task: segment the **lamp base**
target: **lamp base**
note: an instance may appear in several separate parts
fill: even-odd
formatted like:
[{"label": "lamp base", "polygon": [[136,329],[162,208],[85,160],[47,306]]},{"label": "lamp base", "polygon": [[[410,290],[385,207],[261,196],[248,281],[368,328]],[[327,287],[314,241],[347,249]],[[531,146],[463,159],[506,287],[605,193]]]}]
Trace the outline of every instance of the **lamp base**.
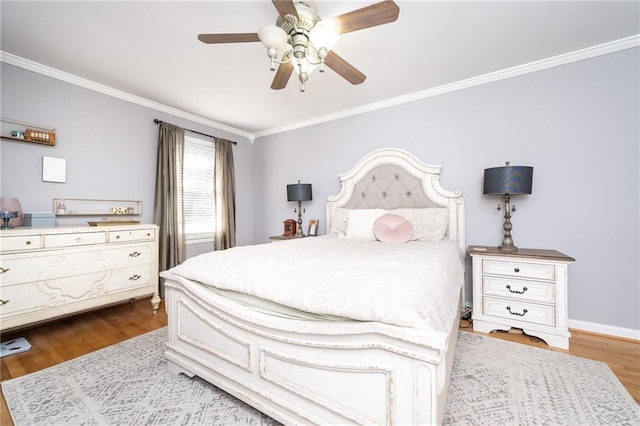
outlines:
[{"label": "lamp base", "polygon": [[511,215],[510,198],[510,194],[504,194],[504,212],[505,210],[504,217],[505,221],[503,226],[504,232],[504,237],[502,243],[502,245],[497,248],[501,251],[512,252],[517,252],[518,248],[513,244],[513,240],[511,235],[512,225],[510,221]]},{"label": "lamp base", "polygon": [[298,216],[296,238],[301,238],[305,236],[303,231],[302,228],[302,205],[301,201],[298,201]]}]

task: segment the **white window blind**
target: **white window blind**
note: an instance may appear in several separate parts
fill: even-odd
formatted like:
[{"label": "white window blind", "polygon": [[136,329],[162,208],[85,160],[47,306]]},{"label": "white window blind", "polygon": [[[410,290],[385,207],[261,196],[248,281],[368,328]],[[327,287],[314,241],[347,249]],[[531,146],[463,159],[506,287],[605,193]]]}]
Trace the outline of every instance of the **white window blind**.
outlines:
[{"label": "white window blind", "polygon": [[215,224],[214,189],[215,145],[211,142],[185,136],[183,182],[183,200],[186,241],[191,242],[212,241],[214,237]]}]

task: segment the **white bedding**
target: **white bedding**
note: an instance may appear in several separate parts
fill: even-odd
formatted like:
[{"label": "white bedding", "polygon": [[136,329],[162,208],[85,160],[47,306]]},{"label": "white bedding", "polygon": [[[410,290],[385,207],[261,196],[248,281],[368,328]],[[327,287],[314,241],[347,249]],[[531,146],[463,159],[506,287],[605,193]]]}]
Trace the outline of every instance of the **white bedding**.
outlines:
[{"label": "white bedding", "polygon": [[375,321],[394,325],[425,329],[447,333],[457,314],[458,300],[464,279],[464,262],[462,253],[455,242],[448,240],[437,242],[414,241],[404,244],[394,244],[375,241],[351,240],[328,235],[319,237],[291,240],[267,244],[240,247],[203,254],[189,259],[170,270],[173,274],[215,287],[249,294],[307,312],[332,315],[363,321]]}]

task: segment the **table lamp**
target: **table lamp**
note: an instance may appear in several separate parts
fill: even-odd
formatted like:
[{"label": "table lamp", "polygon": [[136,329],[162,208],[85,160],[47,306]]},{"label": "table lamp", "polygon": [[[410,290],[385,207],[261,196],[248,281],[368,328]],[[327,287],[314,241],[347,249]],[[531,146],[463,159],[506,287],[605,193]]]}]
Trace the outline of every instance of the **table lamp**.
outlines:
[{"label": "table lamp", "polygon": [[[519,249],[514,245],[513,240],[511,235],[512,225],[510,221],[512,211],[515,211],[515,205],[512,210],[510,203],[510,199],[511,195],[523,195],[532,193],[532,181],[533,167],[523,166],[511,166],[509,161],[504,167],[499,167],[489,168],[484,170],[484,194],[502,195],[504,199],[504,217],[505,221],[503,226],[504,234],[502,245],[498,247],[499,250],[515,252]],[[498,205],[498,211],[502,207]]]},{"label": "table lamp", "polygon": [[304,234],[302,230],[302,201],[308,201],[312,200],[312,184],[302,184],[299,180],[297,184],[291,184],[287,185],[287,198],[289,202],[296,201],[298,204],[297,210],[293,210],[298,212],[297,230],[296,237],[304,237]]}]

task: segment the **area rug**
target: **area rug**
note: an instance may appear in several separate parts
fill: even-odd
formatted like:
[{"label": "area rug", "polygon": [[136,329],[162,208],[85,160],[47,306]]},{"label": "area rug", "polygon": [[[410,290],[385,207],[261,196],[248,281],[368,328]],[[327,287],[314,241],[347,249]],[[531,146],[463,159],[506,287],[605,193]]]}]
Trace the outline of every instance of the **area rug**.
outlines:
[{"label": "area rug", "polygon": [[[31,425],[278,425],[275,421],[200,379],[169,375],[163,355],[166,327],[127,341],[26,376],[2,382],[2,387],[13,421],[17,426]],[[609,368],[603,363],[472,333],[460,331],[444,423],[448,425],[516,425],[540,424],[555,425],[640,425],[640,409]]]}]

